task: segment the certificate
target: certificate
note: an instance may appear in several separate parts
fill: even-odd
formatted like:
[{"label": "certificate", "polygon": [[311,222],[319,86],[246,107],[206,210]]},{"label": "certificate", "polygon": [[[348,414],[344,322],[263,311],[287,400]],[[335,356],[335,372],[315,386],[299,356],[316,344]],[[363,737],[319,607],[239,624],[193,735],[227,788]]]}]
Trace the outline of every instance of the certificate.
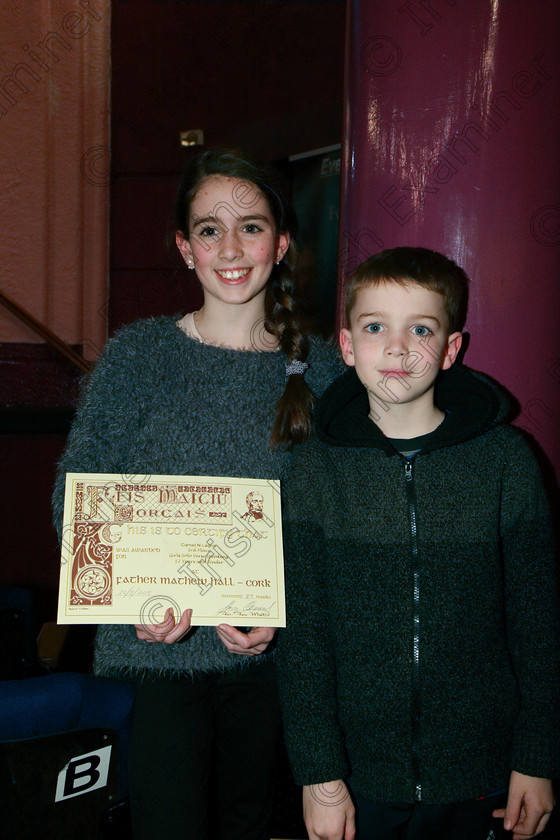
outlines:
[{"label": "certificate", "polygon": [[131,476],[112,474],[68,473],[66,483],[58,611],[58,624],[154,624],[163,620],[167,608],[172,607],[176,620],[186,608],[193,608],[191,625],[285,626],[285,611],[280,486],[277,480],[192,476]]}]

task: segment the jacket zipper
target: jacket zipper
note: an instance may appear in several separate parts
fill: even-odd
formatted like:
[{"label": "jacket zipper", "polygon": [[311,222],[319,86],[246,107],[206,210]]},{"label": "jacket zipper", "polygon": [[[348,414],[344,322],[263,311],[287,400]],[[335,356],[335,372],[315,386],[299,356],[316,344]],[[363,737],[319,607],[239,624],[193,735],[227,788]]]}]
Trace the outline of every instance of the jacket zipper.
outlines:
[{"label": "jacket zipper", "polygon": [[406,459],[405,464],[405,485],[408,503],[412,554],[413,588],[413,654],[412,677],[412,724],[413,728],[412,743],[412,764],[415,783],[414,794],[414,801],[421,801],[422,795],[417,748],[420,713],[420,580],[418,538],[417,527],[417,503],[413,471],[413,461]]}]

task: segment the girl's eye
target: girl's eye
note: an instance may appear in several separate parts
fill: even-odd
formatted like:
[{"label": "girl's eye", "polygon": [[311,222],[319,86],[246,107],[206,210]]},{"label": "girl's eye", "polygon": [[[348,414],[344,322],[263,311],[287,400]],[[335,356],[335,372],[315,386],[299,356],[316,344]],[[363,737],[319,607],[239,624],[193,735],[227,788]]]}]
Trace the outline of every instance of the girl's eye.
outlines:
[{"label": "girl's eye", "polygon": [[413,327],[413,334],[417,335],[418,336],[426,336],[431,334],[433,332],[428,328],[424,326],[418,325]]},{"label": "girl's eye", "polygon": [[217,236],[218,232],[216,228],[210,226],[206,226],[199,232],[199,236],[208,238]]},{"label": "girl's eye", "polygon": [[376,323],[371,323],[373,324],[368,324],[365,328],[367,332],[376,334],[377,333],[381,332],[383,328],[380,324]]},{"label": "girl's eye", "polygon": [[252,234],[260,232],[262,229],[257,224],[253,223],[248,223],[243,227],[243,231],[247,233]]}]

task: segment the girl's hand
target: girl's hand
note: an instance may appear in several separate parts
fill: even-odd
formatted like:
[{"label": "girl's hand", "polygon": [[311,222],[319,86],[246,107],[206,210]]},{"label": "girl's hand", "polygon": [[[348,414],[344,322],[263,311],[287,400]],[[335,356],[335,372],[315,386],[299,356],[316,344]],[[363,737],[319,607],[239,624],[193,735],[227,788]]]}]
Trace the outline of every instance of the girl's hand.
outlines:
[{"label": "girl's hand", "polygon": [[277,629],[265,627],[256,627],[245,633],[227,624],[221,624],[216,629],[219,636],[226,648],[231,652],[237,654],[250,656],[264,652],[276,635]]},{"label": "girl's hand", "polygon": [[493,812],[493,816],[497,818],[504,818],[504,829],[513,831],[513,840],[525,840],[541,833],[547,825],[554,803],[552,784],[551,780],[528,776],[515,771],[511,773],[507,805],[505,809],[498,809]]},{"label": "girl's hand", "polygon": [[310,840],[355,840],[355,810],[348,789],[342,780],[328,782],[303,787],[303,813],[305,823]]},{"label": "girl's hand", "polygon": [[168,644],[178,641],[186,635],[190,629],[190,622],[192,615],[192,609],[185,610],[182,615],[179,622],[177,624],[174,617],[173,610],[170,606],[165,613],[164,619],[161,623],[154,625],[135,625],[137,638],[149,642],[161,642]]}]

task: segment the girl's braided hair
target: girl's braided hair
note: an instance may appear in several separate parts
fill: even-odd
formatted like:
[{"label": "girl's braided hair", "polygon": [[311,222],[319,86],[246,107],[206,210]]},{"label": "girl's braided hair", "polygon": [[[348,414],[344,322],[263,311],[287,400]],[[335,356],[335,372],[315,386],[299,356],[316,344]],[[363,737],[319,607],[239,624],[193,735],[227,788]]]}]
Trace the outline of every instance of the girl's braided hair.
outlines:
[{"label": "girl's braided hair", "polygon": [[[176,198],[176,220],[179,231],[188,239],[191,204],[202,182],[209,176],[220,175],[235,178],[255,186],[266,199],[275,222],[276,233],[290,233],[290,244],[281,263],[273,267],[266,291],[264,324],[255,326],[254,331],[261,326],[277,338],[281,349],[289,361],[305,362],[309,352],[309,339],[304,329],[301,301],[301,282],[297,267],[297,249],[295,241],[297,221],[291,202],[289,188],[283,176],[270,164],[257,162],[236,149],[220,148],[202,152],[189,164],[182,177]],[[305,441],[311,435],[312,423],[313,394],[301,373],[294,373],[287,377],[286,387],[276,406],[276,417],[270,440],[273,447],[291,448],[295,444]]]}]

